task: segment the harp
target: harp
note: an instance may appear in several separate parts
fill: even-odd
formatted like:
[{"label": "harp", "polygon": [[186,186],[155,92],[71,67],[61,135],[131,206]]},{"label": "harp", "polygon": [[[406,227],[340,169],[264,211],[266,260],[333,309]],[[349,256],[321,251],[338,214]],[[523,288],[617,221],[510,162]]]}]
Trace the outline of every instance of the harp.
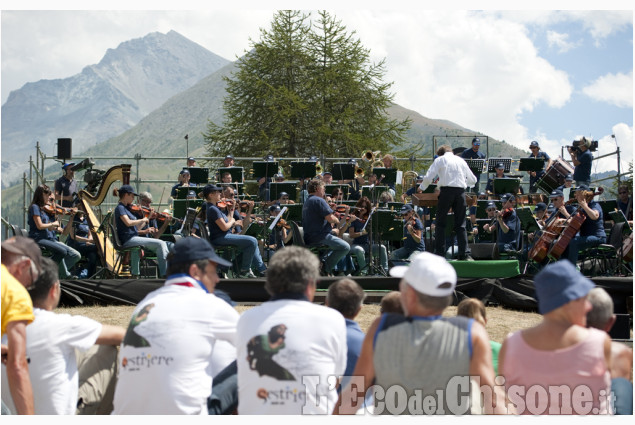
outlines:
[{"label": "harp", "polygon": [[[121,271],[116,269],[115,264],[121,263],[116,261],[118,255],[108,237],[108,227],[106,222],[102,224],[95,214],[94,207],[99,207],[104,200],[110,188],[115,181],[120,181],[124,184],[129,184],[130,178],[131,164],[122,164],[111,168],[105,173],[99,188],[94,196],[86,190],[80,190],[78,194],[79,202],[78,209],[84,212],[103,267],[113,274],[118,275]],[[109,213],[104,221],[111,219]]]}]

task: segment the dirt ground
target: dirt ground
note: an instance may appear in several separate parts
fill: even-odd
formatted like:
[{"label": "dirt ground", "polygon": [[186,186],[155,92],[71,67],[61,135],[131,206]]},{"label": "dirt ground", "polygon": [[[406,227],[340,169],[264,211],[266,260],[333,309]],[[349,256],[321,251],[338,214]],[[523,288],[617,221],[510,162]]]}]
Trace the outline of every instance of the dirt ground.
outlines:
[{"label": "dirt ground", "polygon": [[[524,312],[511,310],[500,307],[487,307],[487,330],[491,339],[502,343],[508,333],[533,326],[541,321],[541,316],[536,313]],[[84,307],[58,308],[55,312],[86,316],[105,324],[118,325],[124,327],[128,325],[134,306],[92,306]],[[380,309],[379,304],[365,304],[356,320],[365,333],[379,313]],[[445,311],[444,316],[456,316],[456,306],[450,306]],[[241,313],[254,306],[236,306],[237,310]]]}]

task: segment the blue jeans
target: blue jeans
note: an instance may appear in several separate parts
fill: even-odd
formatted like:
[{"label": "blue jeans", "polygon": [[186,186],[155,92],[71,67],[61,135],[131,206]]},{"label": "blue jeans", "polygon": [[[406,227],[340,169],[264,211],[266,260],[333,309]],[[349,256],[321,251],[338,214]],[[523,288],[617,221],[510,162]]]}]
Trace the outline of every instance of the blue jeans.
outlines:
[{"label": "blue jeans", "polygon": [[331,234],[328,234],[324,239],[315,245],[327,245],[330,249],[329,254],[325,262],[325,273],[331,273],[339,261],[348,254],[350,250],[350,246],[347,242],[342,239]]},{"label": "blue jeans", "polygon": [[69,278],[71,275],[70,271],[73,267],[81,258],[81,254],[76,250],[60,242],[47,239],[36,241],[39,245],[52,252],[52,260],[59,264],[59,275],[61,279]]},{"label": "blue jeans", "polygon": [[563,253],[563,257],[568,259],[574,266],[576,265],[578,260],[579,252],[589,248],[595,247],[606,242],[606,237],[588,236],[576,236],[572,238],[569,244]]},{"label": "blue jeans", "polygon": [[[156,253],[160,277],[165,276],[167,267],[167,258],[169,251],[169,249],[165,241],[158,239],[138,236],[134,236],[122,245],[125,248],[129,248],[138,246]],[[139,251],[133,251],[131,254],[131,274],[136,275],[140,275],[139,264]]]},{"label": "blue jeans", "polygon": [[224,236],[210,241],[213,246],[236,246],[242,253],[241,267],[240,268],[241,272],[246,272],[250,270],[252,263],[260,273],[267,269],[263,261],[258,246],[257,241],[253,236],[231,234],[229,233]]},{"label": "blue jeans", "polygon": [[614,406],[616,415],[633,415],[633,384],[627,379],[618,377],[611,380],[611,388],[615,398]]},{"label": "blue jeans", "polygon": [[[369,251],[369,244],[362,245],[352,245],[350,252],[356,259],[360,270],[365,268],[367,264],[365,256]],[[388,264],[387,251],[384,245],[373,244],[373,255],[379,255],[381,267],[386,271],[388,271]]]},{"label": "blue jeans", "polygon": [[409,259],[414,255],[423,251],[412,250],[404,247],[399,248],[393,251],[392,252],[390,257],[394,260],[400,260]]}]

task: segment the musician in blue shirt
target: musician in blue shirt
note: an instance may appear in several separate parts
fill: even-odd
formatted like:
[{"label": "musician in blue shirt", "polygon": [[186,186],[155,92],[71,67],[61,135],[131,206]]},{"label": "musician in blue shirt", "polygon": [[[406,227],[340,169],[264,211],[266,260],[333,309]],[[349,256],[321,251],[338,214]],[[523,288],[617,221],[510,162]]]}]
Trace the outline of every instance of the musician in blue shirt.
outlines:
[{"label": "musician in blue shirt", "polygon": [[[466,149],[461,155],[462,158],[467,159],[485,159],[486,157],[484,153],[479,150],[481,142],[479,138],[474,138],[472,141],[472,149]],[[481,173],[473,173],[476,178],[476,183],[473,187],[473,192],[479,192],[479,185],[480,177]]]},{"label": "musician in blue shirt", "polygon": [[551,165],[552,161],[548,154],[540,149],[539,143],[536,141],[531,141],[529,148],[531,151],[529,158],[539,159],[543,159],[547,161],[546,167],[538,171],[529,171],[530,179],[529,193],[536,193],[537,189],[534,184],[545,174],[545,169],[548,169]]},{"label": "musician in blue shirt", "polygon": [[601,206],[597,202],[593,200],[594,192],[589,190],[588,186],[583,185],[576,188],[575,196],[580,210],[586,217],[579,230],[578,235],[572,238],[567,247],[563,253],[562,258],[566,258],[575,266],[577,262],[580,251],[597,246],[606,242],[606,234],[604,228],[603,212]]}]

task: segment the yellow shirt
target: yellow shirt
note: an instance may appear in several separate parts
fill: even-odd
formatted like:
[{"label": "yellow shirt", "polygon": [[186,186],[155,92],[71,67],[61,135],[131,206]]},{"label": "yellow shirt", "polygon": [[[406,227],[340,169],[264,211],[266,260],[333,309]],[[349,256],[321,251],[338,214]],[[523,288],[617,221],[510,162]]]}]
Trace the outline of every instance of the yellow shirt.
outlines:
[{"label": "yellow shirt", "polygon": [[21,321],[25,320],[30,324],[34,319],[32,301],[25,287],[11,275],[5,265],[1,265],[1,272],[0,276],[1,282],[1,334],[5,335],[7,324],[13,321]]}]

